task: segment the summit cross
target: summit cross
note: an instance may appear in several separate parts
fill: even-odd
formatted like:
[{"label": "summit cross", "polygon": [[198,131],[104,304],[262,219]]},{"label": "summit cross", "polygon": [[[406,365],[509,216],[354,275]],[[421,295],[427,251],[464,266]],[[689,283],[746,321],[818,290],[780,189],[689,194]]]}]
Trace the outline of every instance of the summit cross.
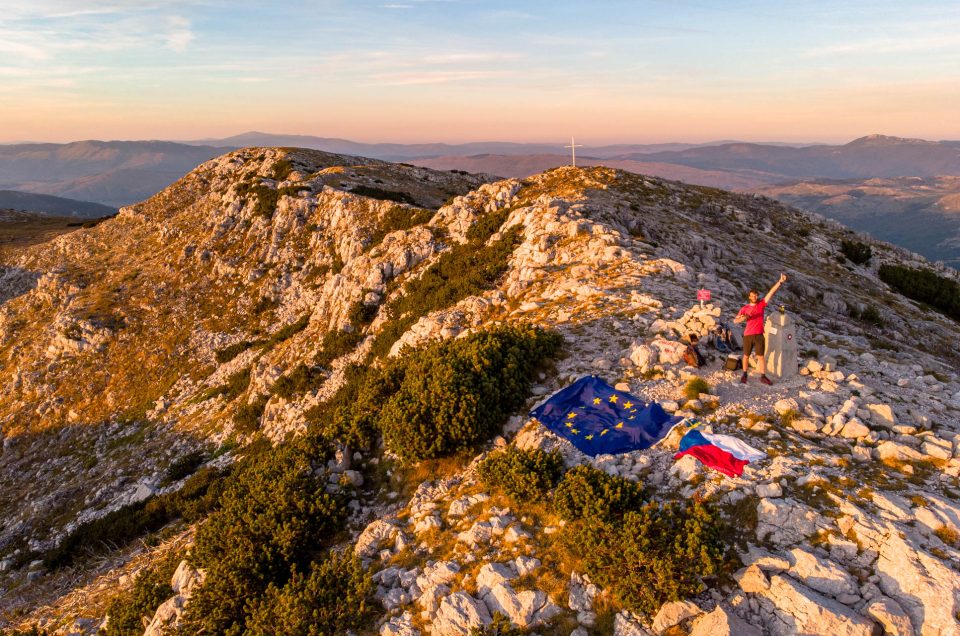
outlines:
[{"label": "summit cross", "polygon": [[584,146],[581,144],[575,144],[573,135],[571,138],[571,144],[563,147],[571,149],[572,159],[572,166],[576,168],[576,161],[575,148]]}]

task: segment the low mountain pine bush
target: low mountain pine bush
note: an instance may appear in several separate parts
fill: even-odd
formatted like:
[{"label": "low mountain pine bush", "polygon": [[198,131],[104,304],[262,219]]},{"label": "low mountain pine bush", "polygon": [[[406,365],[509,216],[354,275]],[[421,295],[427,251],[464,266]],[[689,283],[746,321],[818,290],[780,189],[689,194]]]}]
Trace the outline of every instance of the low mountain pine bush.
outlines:
[{"label": "low mountain pine bush", "polygon": [[288,400],[312,390],[320,385],[327,377],[327,373],[320,367],[301,363],[286,375],[279,377],[270,389],[271,393]]},{"label": "low mountain pine bush", "polygon": [[227,401],[231,401],[248,389],[250,382],[250,375],[251,369],[247,367],[229,376],[223,384],[209,389],[201,395],[200,401],[204,401],[222,395]]},{"label": "low mountain pine bush", "polygon": [[245,634],[252,636],[331,634],[345,633],[349,630],[361,630],[369,625],[376,603],[371,596],[373,585],[370,577],[363,569],[358,559],[349,553],[341,555],[332,553],[320,563],[313,563],[307,576],[295,571],[287,584],[281,587],[271,584],[260,601],[256,603],[247,621]]},{"label": "low mountain pine bush", "polygon": [[543,499],[556,485],[563,473],[563,459],[558,451],[547,453],[539,449],[529,450],[521,450],[511,445],[502,451],[491,454],[478,465],[479,477],[486,487],[503,491],[507,496],[519,502]]},{"label": "low mountain pine bush", "polygon": [[215,358],[217,362],[222,364],[231,360],[241,353],[259,344],[258,342],[245,340],[227,346],[215,352]]},{"label": "low mountain pine bush", "polygon": [[107,626],[99,633],[103,636],[142,636],[144,629],[143,618],[152,619],[157,607],[173,595],[170,581],[183,556],[180,552],[173,551],[160,562],[147,567],[138,574],[132,588],[116,596],[108,605],[107,612],[109,619]]},{"label": "low mountain pine bush", "polygon": [[324,491],[325,481],[314,476],[311,459],[296,445],[286,445],[243,463],[221,497],[221,508],[212,514],[198,529],[192,557],[198,566],[208,570],[208,581],[196,591],[184,617],[184,633],[241,634],[251,608],[250,603],[263,595],[271,584],[280,588],[288,583],[294,569],[306,569],[315,554],[332,542],[342,523],[343,511],[339,503]]},{"label": "low mountain pine bush", "polygon": [[362,196],[377,199],[412,205],[418,205],[409,193],[400,191],[393,191],[365,185],[354,185],[349,192]]},{"label": "low mountain pine bush", "polygon": [[261,423],[261,419],[265,409],[268,398],[264,396],[260,396],[250,404],[245,402],[238,407],[234,414],[234,424],[236,431],[245,434],[252,434],[260,430]]},{"label": "low mountain pine bush", "polygon": [[387,447],[406,462],[442,457],[468,448],[492,435],[510,414],[522,405],[527,396],[532,376],[541,362],[557,352],[562,340],[560,336],[538,328],[507,326],[474,334],[466,338],[433,343],[397,361],[399,382],[397,390],[384,404],[377,420]]},{"label": "low mountain pine bush", "polygon": [[434,211],[426,209],[413,208],[398,206],[393,206],[380,220],[375,231],[371,234],[367,249],[370,249],[380,244],[386,235],[397,230],[407,230],[427,222],[433,217]]},{"label": "low mountain pine bush", "polygon": [[867,244],[857,241],[841,240],[841,253],[854,264],[860,265],[868,263],[872,257],[872,248]]},{"label": "low mountain pine bush", "polygon": [[665,602],[681,600],[702,592],[704,588],[703,579],[718,575],[725,570],[727,564],[723,542],[723,527],[717,516],[702,504],[661,503],[651,502],[635,510],[628,510],[619,521],[592,519],[575,524],[565,539],[570,549],[581,556],[581,565],[593,582],[608,590],[618,606],[652,616]]},{"label": "low mountain pine bush", "polygon": [[209,459],[203,451],[194,451],[182,456],[171,463],[168,468],[164,477],[163,483],[164,485],[172,483],[191,475],[204,463]]},{"label": "low mountain pine bush", "polygon": [[646,499],[643,488],[637,483],[618,476],[612,476],[602,471],[587,465],[579,465],[566,473],[557,487],[554,497],[554,508],[560,516],[568,521],[589,520],[614,520],[629,510],[641,508]]},{"label": "low mountain pine bush", "polygon": [[492,622],[488,625],[481,627],[476,627],[470,632],[470,636],[523,636],[529,632],[519,627],[515,627],[508,617],[500,612],[496,612],[492,617]]},{"label": "low mountain pine bush", "polygon": [[915,269],[903,266],[883,264],[878,271],[880,279],[908,298],[927,304],[955,320],[960,320],[960,284],[951,279],[937,274],[933,270],[923,269]]}]

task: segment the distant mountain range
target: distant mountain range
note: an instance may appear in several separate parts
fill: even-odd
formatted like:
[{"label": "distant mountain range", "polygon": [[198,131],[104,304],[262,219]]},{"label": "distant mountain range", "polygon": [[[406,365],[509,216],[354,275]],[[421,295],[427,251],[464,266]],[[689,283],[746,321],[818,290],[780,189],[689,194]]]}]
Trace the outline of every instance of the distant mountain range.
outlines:
[{"label": "distant mountain range", "polygon": [[0,190],[0,210],[12,210],[44,214],[49,216],[91,218],[96,218],[109,216],[117,212],[116,208],[96,203],[76,200],[54,196],[9,190]]},{"label": "distant mountain range", "polygon": [[[408,159],[451,156],[466,156],[482,154],[507,155],[568,154],[564,143],[549,144],[543,143],[479,142],[458,144],[430,143],[421,144],[365,143],[342,139],[302,135],[282,135],[252,131],[231,137],[183,142],[189,144],[229,147],[270,146],[302,147],[330,152],[370,157],[391,161],[403,161]],[[733,143],[729,141],[716,141],[699,144],[677,143],[647,144],[622,144],[598,146],[585,145],[579,149],[593,157],[606,158],[634,153],[650,153],[687,150],[692,148]]]},{"label": "distant mountain range", "polygon": [[[147,198],[202,163],[229,150],[249,146],[295,146],[395,161],[405,161],[442,169],[458,169],[508,176],[524,176],[567,163],[569,155],[563,144],[538,144],[499,142],[481,142],[462,144],[369,144],[334,138],[249,132],[231,137],[181,143],[161,141],[84,141],[65,144],[36,144],[0,145],[0,188],[68,197],[119,207]],[[706,185],[738,189],[811,178],[837,179],[960,174],[960,141],[928,141],[873,135],[842,145],[815,145],[795,146],[778,143],[715,142],[697,145],[680,143],[585,146],[578,151],[582,165],[603,164]]]},{"label": "distant mountain range", "polygon": [[[639,159],[645,155],[633,154],[636,159],[614,158],[607,159],[591,156],[577,156],[577,165],[582,167],[600,165],[695,184],[734,190],[749,190],[755,187],[782,182],[785,178],[781,175],[747,170],[730,171],[702,169],[679,164]],[[414,159],[409,160],[412,164],[433,169],[462,170],[469,172],[521,178],[542,172],[549,169],[570,164],[571,158],[569,154],[497,155],[493,153],[469,156],[448,156]]]},{"label": "distant mountain range", "polygon": [[0,146],[0,189],[55,195],[117,207],[140,201],[154,194],[205,161],[221,154],[229,149],[156,141],[83,141],[65,144],[24,144]]},{"label": "distant mountain range", "polygon": [[[737,189],[744,183],[758,184],[791,182],[800,179],[839,179],[912,176],[923,177],[960,174],[960,141],[930,141],[871,135],[843,145],[817,145],[797,147],[782,145],[735,142],[663,151],[637,151],[607,155],[584,150],[577,155],[578,164],[587,165],[599,164],[628,169],[631,161],[641,173],[645,165],[658,176],[687,180],[681,174],[690,175],[692,183]],[[570,163],[569,152],[546,154],[479,154],[471,156],[452,155],[422,158],[414,163],[435,168],[462,169],[477,168],[484,172],[506,176],[527,176],[547,168]],[[680,168],[689,168],[690,172],[682,173]]]},{"label": "distant mountain range", "polygon": [[790,179],[811,178],[859,178],[913,176],[923,177],[960,174],[960,141],[930,141],[874,135],[870,135],[839,146],[779,147],[757,144],[737,143],[648,154],[621,156],[617,159],[638,159],[676,164],[707,170],[739,171],[746,170],[777,174]]}]

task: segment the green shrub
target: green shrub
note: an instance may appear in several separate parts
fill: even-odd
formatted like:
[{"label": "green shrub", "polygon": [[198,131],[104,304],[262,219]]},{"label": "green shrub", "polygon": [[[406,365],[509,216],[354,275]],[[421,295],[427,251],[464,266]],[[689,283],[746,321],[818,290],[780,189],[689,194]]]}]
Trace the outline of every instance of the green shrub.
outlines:
[{"label": "green shrub", "polygon": [[194,473],[201,465],[207,461],[208,457],[203,451],[194,451],[182,456],[177,459],[170,464],[163,480],[163,484],[169,484],[180,480]]},{"label": "green shrub", "polygon": [[191,523],[219,505],[222,479],[230,474],[230,470],[220,471],[210,468],[203,468],[188,479],[180,490],[146,499],[120,508],[92,521],[82,524],[64,538],[58,546],[41,555],[46,568],[55,569],[70,565],[84,558],[111,551],[151,532],[155,532],[176,519],[183,519]]},{"label": "green shrub", "polygon": [[509,258],[520,239],[520,227],[514,227],[491,245],[486,245],[487,240],[497,231],[506,219],[509,210],[502,210],[484,215],[467,231],[468,243],[454,245],[440,255],[436,261],[425,270],[421,276],[410,281],[406,286],[405,294],[390,302],[386,308],[389,319],[371,347],[373,355],[384,356],[404,332],[423,315],[448,307],[465,298],[491,288],[507,270]]},{"label": "green shrub", "polygon": [[151,619],[159,606],[174,594],[169,583],[183,556],[180,552],[171,552],[161,562],[147,567],[138,574],[132,588],[113,598],[106,609],[109,619],[107,627],[100,631],[101,636],[142,636],[144,629],[143,618]]},{"label": "green shrub", "polygon": [[201,395],[200,402],[223,395],[227,401],[231,401],[246,391],[249,386],[251,369],[247,367],[233,374],[227,378],[224,384],[210,388]]},{"label": "green shrub", "polygon": [[161,496],[167,503],[168,514],[171,519],[180,518],[189,523],[197,521],[218,507],[226,483],[231,473],[231,468],[220,469],[209,467],[203,467],[191,476],[179,491]]},{"label": "green shrub", "polygon": [[332,249],[330,257],[331,259],[330,268],[330,272],[335,275],[339,274],[342,270],[345,264],[340,255],[335,249]]},{"label": "green shrub", "polygon": [[554,497],[554,508],[559,515],[568,521],[577,521],[583,519],[611,520],[623,515],[626,511],[641,508],[646,498],[643,488],[639,484],[621,477],[611,475],[590,466],[580,465],[567,472],[557,487]]},{"label": "green shrub", "polygon": [[960,284],[951,279],[937,274],[933,271],[925,269],[917,269],[896,265],[883,264],[878,271],[880,279],[908,298],[927,304],[955,320],[960,320]]},{"label": "green shrub", "polygon": [[377,227],[371,235],[367,248],[370,249],[380,244],[385,236],[392,232],[400,230],[407,230],[427,222],[434,216],[434,210],[396,206],[388,211],[380,220]]},{"label": "green shrub", "polygon": [[581,555],[581,565],[593,582],[608,590],[616,605],[651,616],[663,603],[688,598],[704,590],[703,579],[720,574],[726,567],[722,538],[724,530],[716,515],[702,504],[656,503],[652,502],[637,510],[628,510],[619,521],[594,519],[576,524],[565,537],[570,549]]},{"label": "green shrub", "polygon": [[861,265],[869,262],[872,257],[872,248],[867,244],[857,241],[841,240],[841,253],[854,264]]},{"label": "green shrub", "polygon": [[325,334],[322,341],[322,350],[316,361],[318,365],[325,367],[329,367],[332,362],[338,358],[354,350],[359,343],[363,340],[363,334],[357,329],[345,330],[330,331]]},{"label": "green shrub", "polygon": [[377,422],[382,404],[397,389],[396,371],[379,370],[363,365],[354,364],[345,368],[344,383],[332,397],[307,411],[305,417],[312,431],[317,435],[328,440],[337,440],[352,448],[370,448],[376,437],[379,427]]},{"label": "green shrub", "polygon": [[527,396],[532,376],[541,361],[557,352],[562,341],[559,335],[536,328],[509,326],[474,334],[466,338],[434,343],[398,360],[402,377],[397,390],[382,407],[378,420],[387,447],[406,462],[440,457],[466,449],[487,438],[500,427],[507,416],[522,405]]},{"label": "green shrub", "polygon": [[268,349],[277,344],[284,341],[308,327],[310,316],[309,312],[300,317],[298,320],[283,327],[269,337],[264,344]]},{"label": "green shrub", "polygon": [[260,430],[261,420],[268,398],[263,395],[251,403],[244,403],[239,406],[236,411],[233,417],[235,428],[238,432],[245,434],[251,434]]},{"label": "green shrub", "polygon": [[240,184],[237,190],[237,195],[248,200],[253,198],[254,204],[254,213],[268,219],[272,218],[275,211],[280,195],[277,189],[252,181]]},{"label": "green shrub", "polygon": [[336,359],[353,351],[363,339],[361,329],[372,322],[378,311],[378,305],[368,305],[361,301],[357,301],[350,308],[347,316],[350,328],[326,332],[321,343],[321,351],[310,366],[302,363],[286,376],[281,376],[271,388],[271,393],[287,399],[300,395],[317,388],[325,381],[328,375],[324,368],[329,366]]},{"label": "green shrub", "polygon": [[689,400],[694,400],[699,398],[700,394],[709,394],[711,390],[710,386],[703,378],[695,377],[687,381],[684,387],[683,392],[684,397]]},{"label": "green shrub", "polygon": [[563,458],[557,450],[547,454],[541,450],[521,450],[511,445],[502,451],[491,454],[478,465],[478,475],[486,487],[500,489],[508,496],[519,502],[540,500],[555,487],[563,474]]},{"label": "green shrub", "polygon": [[350,192],[361,196],[417,206],[416,202],[408,192],[392,191],[365,185],[355,185],[351,187]]},{"label": "green shrub", "polygon": [[301,363],[291,372],[277,379],[270,389],[271,393],[288,400],[305,393],[318,387],[327,377],[327,373],[320,367]]},{"label": "green shrub", "polygon": [[79,558],[92,556],[111,549],[119,545],[125,545],[134,539],[146,533],[158,530],[169,522],[170,518],[165,507],[154,496],[145,501],[127,505],[80,526],[62,540],[58,546],[43,555],[44,564],[49,570],[69,565]]},{"label": "green shrub", "polygon": [[[379,304],[367,304],[362,300],[354,302],[348,311],[347,318],[350,325],[357,330],[370,324],[376,317],[379,311]],[[364,295],[371,290],[363,289]]]},{"label": "green shrub", "polygon": [[276,309],[280,303],[278,299],[270,297],[264,296],[258,299],[256,303],[252,306],[251,311],[256,314],[262,313]]},{"label": "green shrub", "polygon": [[216,351],[215,353],[215,357],[218,363],[222,364],[228,362],[241,353],[263,342],[259,341],[242,341],[225,347]]},{"label": "green shrub", "polygon": [[247,621],[245,634],[252,636],[271,636],[278,634],[297,636],[336,634],[368,627],[373,615],[375,602],[371,597],[372,583],[370,576],[365,573],[358,559],[351,554],[342,555],[332,554],[323,561],[312,565],[309,576],[294,572],[288,583],[281,588],[271,583],[260,601],[256,603]]},{"label": "green shrub", "polygon": [[237,471],[221,497],[221,508],[209,516],[208,520],[198,528],[192,556],[200,567],[208,570],[207,582],[197,590],[187,608],[182,629],[186,633],[239,634],[254,603],[272,583],[279,588],[287,584],[294,568],[303,569],[334,540],[343,520],[343,509],[324,489],[325,481],[313,475],[312,459],[321,462],[323,457],[312,458],[297,445],[285,445],[245,462]]},{"label": "green shrub", "polygon": [[281,159],[274,163],[271,173],[271,178],[279,182],[285,180],[293,170],[293,165],[288,159]]},{"label": "green shrub", "polygon": [[470,633],[470,636],[523,636],[528,632],[518,627],[514,627],[512,623],[508,617],[500,612],[497,612],[493,615],[491,624],[481,627],[474,627]]},{"label": "green shrub", "polygon": [[867,305],[859,314],[859,319],[869,324],[876,326],[882,326],[884,323],[882,316],[878,309],[873,305]]}]

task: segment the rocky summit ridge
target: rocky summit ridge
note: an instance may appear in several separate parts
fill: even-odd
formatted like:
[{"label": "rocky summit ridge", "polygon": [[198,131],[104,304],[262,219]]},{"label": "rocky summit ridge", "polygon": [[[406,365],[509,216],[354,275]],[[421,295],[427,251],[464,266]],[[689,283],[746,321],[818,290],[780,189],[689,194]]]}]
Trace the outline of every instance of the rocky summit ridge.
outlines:
[{"label": "rocky summit ridge", "polygon": [[[490,625],[498,611],[515,626],[546,634],[960,634],[960,324],[905,297],[879,278],[881,265],[926,269],[949,281],[957,274],[901,249],[857,235],[836,223],[769,200],[602,168],[560,168],[517,181],[297,149],[251,148],[212,159],[148,201],[122,209],[116,218],[7,254],[0,276],[0,419],[3,423],[0,492],[0,629],[36,625],[59,634],[91,634],[106,626],[111,600],[167,555],[187,554],[141,626],[148,634],[173,633],[193,594],[211,581],[189,554],[204,517],[177,516],[161,527],[90,556],[76,538],[95,521],[181,493],[193,474],[226,469],[247,450],[310,433],[315,412],[350,381],[354,362],[377,366],[435,340],[462,339],[498,324],[536,324],[562,335],[562,352],[534,381],[527,407],[584,374],[597,374],[618,387],[764,449],[770,459],[747,467],[742,478],[724,478],[687,458],[674,463],[677,435],[651,450],[589,458],[517,410],[498,436],[460,458],[403,466],[376,444],[368,450],[339,445],[319,471],[328,491],[351,499],[335,547],[356,555],[373,584],[370,617],[359,634],[467,634]],[[655,501],[712,501],[744,535],[730,544],[737,566],[698,594],[643,613],[597,583],[559,547],[568,523],[543,506],[509,500],[477,476],[482,459],[509,447],[560,451],[567,469],[582,464],[644,486]],[[732,318],[749,287],[765,290],[782,270],[791,278],[776,298],[796,320],[803,373],[773,386],[740,385],[716,355],[699,371],[683,365],[681,337]],[[497,255],[500,268],[474,286],[455,293],[440,262],[461,248],[480,271]],[[404,303],[433,276],[444,291],[416,307]],[[845,243],[870,247],[871,256],[858,264],[843,256]],[[707,383],[700,395],[684,395],[685,383],[698,376]],[[693,301],[699,287],[713,291],[712,303],[702,308]]]}]

